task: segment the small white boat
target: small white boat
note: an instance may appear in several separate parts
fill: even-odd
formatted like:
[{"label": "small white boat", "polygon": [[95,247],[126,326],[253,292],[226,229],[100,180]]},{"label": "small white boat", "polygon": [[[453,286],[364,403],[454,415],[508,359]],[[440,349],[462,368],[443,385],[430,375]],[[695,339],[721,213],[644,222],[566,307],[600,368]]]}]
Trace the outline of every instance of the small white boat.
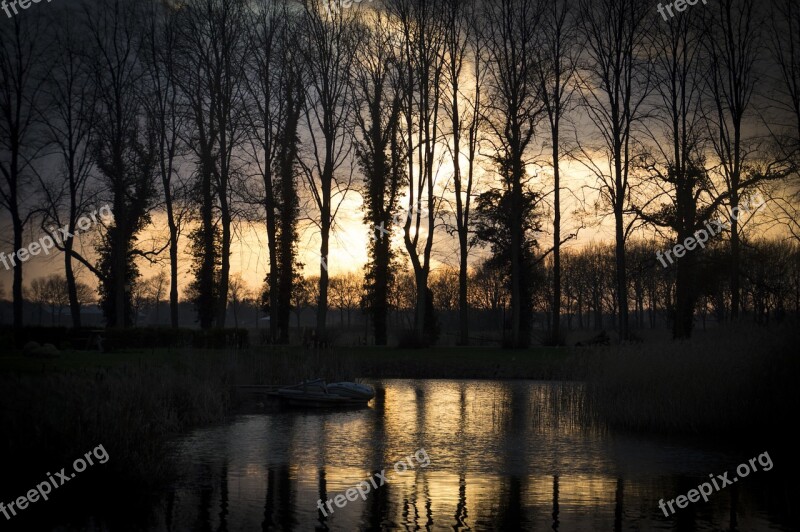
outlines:
[{"label": "small white boat", "polygon": [[299,384],[282,388],[268,394],[282,400],[286,403],[293,406],[318,407],[364,406],[376,395],[372,386],[349,382],[341,382],[327,385],[323,379],[309,380]]}]

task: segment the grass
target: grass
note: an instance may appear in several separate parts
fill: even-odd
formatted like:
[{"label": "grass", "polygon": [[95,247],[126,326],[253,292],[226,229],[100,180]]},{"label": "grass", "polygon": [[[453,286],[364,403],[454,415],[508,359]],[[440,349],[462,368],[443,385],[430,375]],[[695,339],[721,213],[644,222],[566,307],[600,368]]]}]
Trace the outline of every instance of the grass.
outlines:
[{"label": "grass", "polygon": [[217,364],[199,361],[180,369],[176,366],[148,363],[120,364],[115,367],[86,366],[81,369],[50,369],[45,372],[0,373],[0,387],[3,391],[3,401],[0,410],[0,424],[4,429],[0,444],[0,453],[18,458],[8,464],[8,475],[22,477],[31,472],[27,458],[36,463],[46,456],[45,465],[53,467],[67,463],[100,443],[117,459],[106,469],[124,477],[127,482],[144,484],[168,476],[167,446],[169,439],[191,427],[224,419],[230,405],[230,373]]},{"label": "grass", "polygon": [[7,458],[3,466],[3,481],[0,485],[0,500],[12,500],[46,478],[46,473],[71,469],[74,460],[102,444],[110,459],[101,466],[90,467],[49,502],[47,512],[28,512],[12,524],[23,530],[51,528],[48,519],[67,519],[68,514],[87,508],[86,500],[102,501],[99,507],[115,509],[110,514],[129,512],[138,502],[144,510],[152,506],[147,497],[157,497],[158,490],[175,478],[174,462],[171,458],[173,439],[191,428],[225,420],[232,404],[231,387],[233,373],[219,357],[186,357],[173,355],[172,360],[159,359],[145,360],[133,353],[108,356],[66,352],[60,359],[39,361],[35,364],[18,356],[1,356],[0,387],[3,397],[0,407],[0,453]]},{"label": "grass", "polygon": [[460,348],[456,347],[415,349],[403,349],[372,347],[336,348],[325,350],[307,350],[297,347],[273,347],[269,348],[253,348],[241,351],[185,349],[128,350],[110,353],[67,351],[57,358],[41,359],[24,356],[21,352],[0,357],[0,373],[42,374],[101,368],[108,369],[143,364],[185,369],[188,362],[218,364],[235,370],[238,384],[292,383],[298,379],[318,377],[349,379],[361,377],[378,378],[511,378],[537,379],[572,378],[580,370],[582,357],[569,350],[556,348],[539,348],[522,351],[512,351],[495,348],[474,347]]}]

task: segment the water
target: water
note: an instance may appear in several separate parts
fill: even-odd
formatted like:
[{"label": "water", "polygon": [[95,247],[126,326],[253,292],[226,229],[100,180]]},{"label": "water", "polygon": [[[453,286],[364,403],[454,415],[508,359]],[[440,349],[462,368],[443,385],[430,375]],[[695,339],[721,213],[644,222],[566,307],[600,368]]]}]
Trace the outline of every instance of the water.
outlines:
[{"label": "water", "polygon": [[[180,442],[177,457],[181,479],[157,509],[149,527],[158,531],[356,530],[790,530],[788,488],[789,472],[777,462],[771,472],[759,471],[736,483],[666,518],[658,506],[659,499],[673,499],[708,479],[708,475],[729,471],[767,448],[748,454],[715,444],[613,434],[589,423],[581,409],[580,388],[569,389],[551,383],[436,380],[411,381],[391,380],[373,383],[382,391],[367,409],[340,412],[292,411],[240,416],[227,425],[195,431]],[[367,496],[327,509],[324,502],[373,477]],[[383,486],[374,474],[383,470],[388,482]],[[406,472],[392,467],[404,459]]]}]

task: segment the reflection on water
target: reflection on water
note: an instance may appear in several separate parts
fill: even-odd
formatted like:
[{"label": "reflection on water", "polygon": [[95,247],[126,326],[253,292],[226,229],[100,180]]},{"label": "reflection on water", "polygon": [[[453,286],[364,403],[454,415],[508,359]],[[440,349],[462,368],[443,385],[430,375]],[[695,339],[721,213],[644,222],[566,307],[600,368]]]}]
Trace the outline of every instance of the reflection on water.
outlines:
[{"label": "reflection on water", "polygon": [[[669,519],[656,506],[660,498],[671,499],[695,486],[711,473],[721,473],[738,465],[747,456],[691,445],[611,434],[587,423],[581,409],[580,388],[535,382],[440,381],[390,381],[376,383],[379,393],[368,409],[344,412],[289,412],[242,416],[229,425],[197,431],[182,441],[178,456],[184,476],[159,509],[154,529],[171,531],[332,530],[637,530],[660,529],[691,530],[790,530],[785,517],[789,502],[774,503],[785,496],[775,471],[762,472],[733,487],[712,495],[709,502],[693,504]],[[326,517],[316,506],[386,468],[390,481],[362,499],[352,500]],[[401,474],[392,470],[393,464],[424,448],[431,460],[427,468],[416,467]]]}]

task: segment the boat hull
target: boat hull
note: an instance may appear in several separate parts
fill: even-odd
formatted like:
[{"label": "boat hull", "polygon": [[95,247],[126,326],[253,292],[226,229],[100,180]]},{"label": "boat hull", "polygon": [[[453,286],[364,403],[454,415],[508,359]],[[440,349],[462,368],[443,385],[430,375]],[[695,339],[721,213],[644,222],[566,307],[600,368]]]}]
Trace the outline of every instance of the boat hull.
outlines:
[{"label": "boat hull", "polygon": [[370,386],[362,384],[346,382],[327,384],[327,391],[329,394],[333,394],[348,398],[370,401],[375,395],[374,389]]},{"label": "boat hull", "polygon": [[298,407],[323,408],[360,407],[366,406],[370,399],[344,397],[325,393],[305,392],[298,390],[280,390],[269,395],[279,398],[282,403],[288,406]]}]

